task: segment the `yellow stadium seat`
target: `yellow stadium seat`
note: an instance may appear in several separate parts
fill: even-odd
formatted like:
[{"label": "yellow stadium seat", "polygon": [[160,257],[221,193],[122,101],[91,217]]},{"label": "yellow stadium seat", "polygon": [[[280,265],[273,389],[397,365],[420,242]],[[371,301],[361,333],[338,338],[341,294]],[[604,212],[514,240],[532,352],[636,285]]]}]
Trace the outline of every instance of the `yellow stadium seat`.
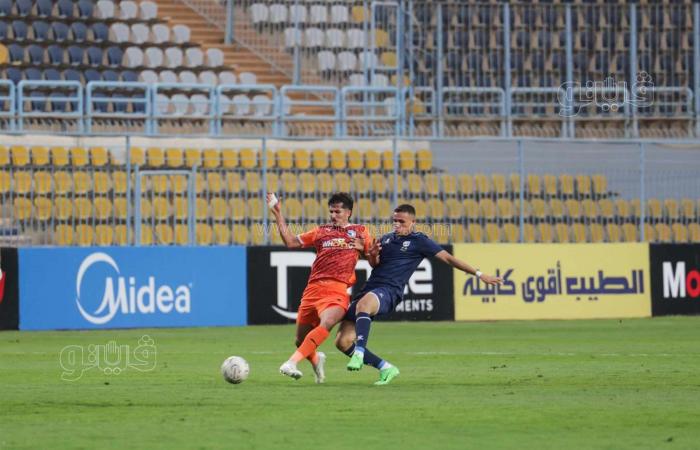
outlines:
[{"label": "yellow stadium seat", "polygon": [[301,202],[297,199],[292,197],[285,199],[282,203],[282,207],[284,215],[287,219],[295,221],[300,219],[302,215],[303,208]]},{"label": "yellow stadium seat", "polygon": [[368,14],[366,12],[364,7],[359,5],[357,5],[352,7],[351,12],[352,20],[357,23],[361,23],[365,22],[368,18]]},{"label": "yellow stadium seat", "polygon": [[334,175],[335,189],[336,192],[344,192],[349,193],[351,190],[351,179],[347,173],[338,173]]},{"label": "yellow stadium seat", "polygon": [[80,246],[89,246],[93,245],[94,239],[94,230],[92,226],[85,224],[80,224],[75,227],[75,243]]},{"label": "yellow stadium seat", "polygon": [[486,237],[488,242],[501,242],[501,228],[497,224],[493,223],[487,223],[485,227],[485,231]]},{"label": "yellow stadium seat", "polygon": [[384,174],[380,173],[372,173],[370,176],[371,190],[377,195],[385,195],[388,191],[389,187],[389,183]]},{"label": "yellow stadium seat", "polygon": [[424,190],[422,178],[419,174],[413,173],[409,173],[406,178],[407,183],[408,187],[408,192],[413,195],[418,195],[422,194]]},{"label": "yellow stadium seat", "polygon": [[239,166],[245,169],[253,169],[259,167],[258,160],[258,153],[250,148],[244,148],[237,152],[231,149],[226,149],[222,150],[221,158],[223,167],[228,168],[234,168]]},{"label": "yellow stadium seat", "polygon": [[60,224],[55,227],[54,235],[55,243],[60,246],[68,246],[73,245],[74,241],[74,231],[71,225]]},{"label": "yellow stadium seat", "polygon": [[468,224],[467,229],[469,238],[469,242],[479,243],[484,241],[484,230],[482,226],[478,224]]},{"label": "yellow stadium seat", "polygon": [[604,196],[608,194],[607,179],[605,175],[599,174],[592,175],[593,193],[599,197]]},{"label": "yellow stadium seat", "polygon": [[574,177],[569,174],[563,174],[559,176],[560,191],[561,195],[567,198],[573,197],[575,194],[575,190]]},{"label": "yellow stadium seat", "polygon": [[455,195],[457,192],[457,180],[455,176],[450,174],[443,174],[441,177],[442,188],[442,192],[446,195]]},{"label": "yellow stadium seat", "polygon": [[34,200],[34,216],[37,220],[42,221],[46,221],[52,218],[52,214],[53,206],[52,201],[45,197],[36,197]]},{"label": "yellow stadium seat", "polygon": [[645,223],[644,226],[644,241],[647,242],[655,242],[659,239],[658,238],[656,230],[653,225],[649,224],[650,223]]},{"label": "yellow stadium seat", "polygon": [[114,193],[119,194],[125,194],[127,190],[127,177],[126,172],[120,171],[116,171],[112,173],[113,189]]},{"label": "yellow stadium seat", "polygon": [[73,186],[75,194],[86,194],[92,191],[92,178],[89,173],[84,172],[80,171],[81,172],[74,172],[73,177]]},{"label": "yellow stadium seat", "polygon": [[22,197],[18,197],[14,199],[14,219],[22,221],[29,220],[32,216],[32,203],[30,199]]},{"label": "yellow stadium seat", "polygon": [[[214,197],[209,199],[209,204],[207,210],[209,214],[214,221],[222,221],[226,220],[229,216],[228,204],[223,198],[219,197]],[[196,207],[198,207],[201,209],[206,207],[200,203],[196,203]],[[206,215],[203,219],[207,219]]]},{"label": "yellow stadium seat", "polygon": [[438,175],[433,173],[429,173],[424,175],[423,179],[423,183],[425,187],[425,190],[427,194],[432,196],[436,196],[440,194],[440,179]]},{"label": "yellow stadium seat", "polygon": [[195,229],[196,243],[199,245],[211,245],[213,241],[213,231],[211,226],[205,223],[197,223]]},{"label": "yellow stadium seat", "polygon": [[590,241],[596,243],[605,242],[605,231],[602,225],[597,223],[593,223],[589,225]]},{"label": "yellow stadium seat", "polygon": [[492,219],[496,218],[497,210],[496,204],[490,199],[482,199],[479,203],[480,216],[486,219]]},{"label": "yellow stadium seat", "polygon": [[640,199],[632,199],[630,202],[631,209],[634,217],[636,218],[640,218],[641,216],[641,208]]},{"label": "yellow stadium seat", "polygon": [[539,236],[539,241],[543,243],[549,243],[554,242],[554,232],[551,224],[542,222],[544,223],[538,223],[537,227]]},{"label": "yellow stadium seat", "polygon": [[476,219],[480,217],[480,213],[479,204],[476,200],[470,199],[465,199],[462,204],[463,204],[465,215],[467,219]]},{"label": "yellow stadium seat", "polygon": [[626,242],[636,242],[638,239],[637,234],[638,236],[638,227],[634,224],[628,223],[622,224],[622,230],[623,240]]},{"label": "yellow stadium seat", "polygon": [[247,245],[249,238],[249,234],[248,229],[245,225],[239,224],[234,224],[233,227],[233,243],[241,245]]},{"label": "yellow stadium seat", "polygon": [[316,180],[317,184],[317,188],[318,192],[325,193],[333,191],[333,179],[330,173],[326,172],[318,173]]},{"label": "yellow stadium seat", "polygon": [[301,170],[307,170],[311,168],[311,157],[308,151],[304,149],[296,149],[293,153],[294,164],[294,168]]},{"label": "yellow stadium seat", "polygon": [[219,245],[229,245],[231,242],[231,230],[229,226],[225,224],[214,224],[213,228],[214,238],[214,242]]},{"label": "yellow stadium seat", "polygon": [[0,194],[5,194],[9,193],[12,186],[12,178],[9,172],[5,171],[0,171]]},{"label": "yellow stadium seat", "polygon": [[27,147],[20,145],[16,145],[11,147],[11,156],[12,164],[17,167],[21,167],[26,166],[30,164],[30,155],[29,150]]},{"label": "yellow stadium seat", "polygon": [[[256,193],[262,191],[262,180],[260,172],[254,171],[247,171],[245,174],[245,181],[246,191],[250,193]],[[268,192],[276,192],[276,190],[271,191],[268,189]],[[270,182],[268,176],[268,187]]]},{"label": "yellow stadium seat", "polygon": [[[599,216],[605,219],[612,220],[615,216],[615,206],[613,202],[609,199],[603,199],[598,201]],[[585,210],[585,205],[584,208]]]},{"label": "yellow stadium seat", "polygon": [[247,202],[247,208],[249,217],[254,220],[261,220],[263,217],[263,203],[259,197],[255,197],[253,198],[249,198]]},{"label": "yellow stadium seat", "polygon": [[673,236],[673,241],[677,243],[687,243],[689,238],[688,231],[685,225],[680,223],[674,223],[671,227],[672,232]]},{"label": "yellow stadium seat", "polygon": [[[225,186],[224,181],[220,173],[218,172],[206,172],[206,183],[208,192],[217,194],[222,192]],[[242,187],[242,183],[240,174],[236,172],[226,172],[226,186],[227,190],[233,193],[241,192]]]},{"label": "yellow stadium seat", "polygon": [[397,56],[395,52],[389,52],[391,51],[387,52],[383,52],[380,56],[380,62],[382,66],[389,68],[396,68],[397,66]]},{"label": "yellow stadium seat", "polygon": [[357,218],[361,220],[369,220],[374,217],[373,210],[373,204],[371,200],[367,198],[361,198],[357,200],[356,209]]},{"label": "yellow stadium seat", "polygon": [[[154,244],[154,231],[152,227],[145,224],[141,226],[141,232],[140,244],[145,246],[149,246]],[[136,240],[136,238],[133,239]]]},{"label": "yellow stadium seat", "polygon": [[160,224],[156,225],[155,230],[155,241],[157,245],[172,245],[174,241],[174,234],[173,229],[169,224]]},{"label": "yellow stadium seat", "polygon": [[[280,179],[278,173],[268,172],[266,178],[266,188],[268,193],[280,193]],[[251,191],[249,188],[248,190],[250,193]],[[252,174],[251,172],[248,173]]]},{"label": "yellow stadium seat", "polygon": [[70,156],[73,167],[82,167],[86,166],[90,163],[89,154],[87,150],[83,147],[72,147],[70,150]]},{"label": "yellow stadium seat", "polygon": [[110,175],[106,172],[94,172],[93,177],[93,189],[96,194],[107,194],[111,189],[112,185],[112,181]]},{"label": "yellow stadium seat", "polygon": [[565,243],[570,242],[570,230],[568,225],[564,223],[559,223],[555,225],[554,229],[556,237],[556,241],[561,243]]},{"label": "yellow stadium seat", "polygon": [[32,189],[32,177],[31,172],[25,171],[16,171],[13,176],[14,192],[16,194],[29,194]]},{"label": "yellow stadium seat", "polygon": [[197,172],[195,175],[195,194],[198,195],[202,194],[205,190],[206,184],[205,175],[201,172]]},{"label": "yellow stadium seat", "polygon": [[257,224],[251,224],[249,228],[249,237],[251,245],[264,245],[266,242],[266,237],[264,231],[263,225],[255,223]]},{"label": "yellow stadium seat", "polygon": [[80,220],[85,220],[93,218],[93,206],[92,202],[89,198],[85,198],[81,197],[74,200],[74,214],[76,218]]},{"label": "yellow stadium seat", "polygon": [[512,201],[506,198],[501,198],[497,200],[497,205],[498,215],[500,219],[504,220],[508,220],[513,218],[516,214],[516,210]]},{"label": "yellow stadium seat", "polygon": [[606,226],[607,242],[621,242],[622,238],[622,232],[619,225],[612,223],[608,223]]},{"label": "yellow stadium seat", "polygon": [[346,169],[346,154],[344,151],[337,149],[333,149],[330,153],[330,166],[332,170],[342,170]]},{"label": "yellow stadium seat", "polygon": [[145,152],[142,148],[138,147],[131,147],[129,152],[130,164],[133,166],[141,166],[145,165],[146,161],[146,156]]},{"label": "yellow stadium seat", "polygon": [[10,166],[11,159],[9,150],[6,146],[2,145],[0,145],[0,167]]},{"label": "yellow stadium seat", "polygon": [[393,210],[391,203],[387,199],[379,198],[375,200],[375,216],[381,220],[388,220],[391,218]]},{"label": "yellow stadium seat", "polygon": [[361,195],[368,194],[371,188],[371,184],[370,180],[366,174],[362,173],[355,173],[352,177],[353,188],[353,192],[357,195]]},{"label": "yellow stadium seat", "polygon": [[393,171],[395,166],[394,163],[394,156],[392,151],[388,150],[387,151],[383,151],[381,154],[382,160],[382,169],[385,171]]},{"label": "yellow stadium seat", "polygon": [[[244,199],[235,197],[228,200],[228,208],[230,213],[227,212],[233,220],[238,221],[244,220],[247,215],[247,204]],[[218,218],[221,220],[225,220],[226,216]],[[221,205],[217,205],[217,207],[221,208]],[[223,212],[220,208],[218,212]]]},{"label": "yellow stadium seat", "polygon": [[170,194],[176,194],[180,195],[186,193],[188,189],[188,178],[183,175],[171,175],[169,178],[170,190]]},{"label": "yellow stadium seat", "polygon": [[155,193],[164,195],[169,192],[168,177],[165,175],[155,175],[150,178],[151,186],[151,190]]},{"label": "yellow stadium seat", "polygon": [[582,197],[587,197],[591,195],[592,191],[592,187],[591,180],[590,176],[580,174],[576,176],[576,187],[578,195]]},{"label": "yellow stadium seat", "polygon": [[490,178],[485,174],[479,173],[474,176],[474,180],[476,185],[476,189],[478,193],[482,196],[491,194],[493,191],[491,184]]},{"label": "yellow stadium seat", "polygon": [[119,219],[126,219],[127,215],[127,199],[123,197],[116,197],[113,202],[114,210],[115,217]]},{"label": "yellow stadium seat", "polygon": [[433,163],[432,152],[427,149],[421,149],[416,152],[416,156],[417,166],[419,171],[428,171],[432,169]]},{"label": "yellow stadium seat", "polygon": [[463,208],[462,203],[458,200],[453,198],[449,198],[445,200],[445,205],[447,209],[447,217],[451,219],[461,219],[463,216]]},{"label": "yellow stadium seat", "polygon": [[[190,243],[189,234],[189,228],[187,224],[176,224],[174,227],[174,241],[176,245],[186,245]],[[196,240],[196,228],[195,230],[195,242]]]},{"label": "yellow stadium seat", "polygon": [[416,162],[415,153],[407,150],[399,151],[399,170],[404,171],[416,171]]},{"label": "yellow stadium seat", "polygon": [[573,219],[577,219],[581,218],[582,214],[582,209],[581,204],[578,200],[574,199],[568,199],[564,202],[565,204],[566,210],[569,218]]},{"label": "yellow stadium seat", "polygon": [[[210,169],[219,167],[221,162],[221,153],[214,149],[204,149],[202,152],[202,164],[204,168]],[[235,159],[236,167],[238,161],[237,154],[236,155]],[[231,158],[227,158],[227,162],[231,163]]]},{"label": "yellow stadium seat", "polygon": [[542,179],[544,186],[544,195],[552,197],[557,196],[558,192],[557,185],[557,176],[550,174],[544,174]]},{"label": "yellow stadium seat", "polygon": [[700,224],[696,223],[690,223],[688,225],[689,241],[695,243],[700,242]]},{"label": "yellow stadium seat", "polygon": [[164,151],[160,148],[155,147],[147,148],[146,153],[148,166],[152,167],[157,168],[163,167],[165,163],[165,155]]},{"label": "yellow stadium seat", "polygon": [[314,169],[321,170],[326,170],[329,166],[329,156],[327,152],[323,150],[319,149],[314,149],[311,156],[312,158],[312,165]]},{"label": "yellow stadium seat", "polygon": [[174,196],[172,205],[173,211],[173,217],[177,220],[184,220],[188,218],[189,212],[189,207],[188,209],[189,203],[188,198],[183,196]]},{"label": "yellow stadium seat", "polygon": [[551,199],[549,203],[549,210],[552,217],[556,219],[560,219],[564,218],[565,214],[564,202],[558,199]]},{"label": "yellow stadium seat", "polygon": [[364,169],[364,160],[363,155],[360,151],[353,149],[347,150],[347,156],[348,168],[351,170],[360,170]]},{"label": "yellow stadium seat", "polygon": [[456,223],[449,225],[449,241],[452,243],[459,243],[466,242],[467,238],[467,234],[465,228],[462,224]]},{"label": "yellow stadium seat", "polygon": [[664,223],[657,223],[654,227],[655,234],[657,242],[668,243],[673,242],[673,237],[671,227]]},{"label": "yellow stadium seat", "polygon": [[38,166],[44,166],[49,164],[50,160],[50,156],[48,148],[43,146],[35,146],[31,148],[31,160],[33,165]]},{"label": "yellow stadium seat", "polygon": [[203,152],[198,149],[194,148],[186,148],[184,151],[184,162],[185,166],[189,168],[202,166],[202,156]]},{"label": "yellow stadium seat", "polygon": [[535,174],[527,174],[527,190],[530,195],[538,197],[542,195],[542,187],[541,180],[539,176]]},{"label": "yellow stadium seat", "polygon": [[183,167],[184,163],[184,157],[182,149],[178,148],[167,148],[165,151],[166,166],[170,168],[178,168]]},{"label": "yellow stadium seat", "polygon": [[69,165],[69,153],[65,147],[51,147],[51,155],[52,165],[59,167],[63,167]]},{"label": "yellow stadium seat", "polygon": [[505,236],[505,241],[511,243],[515,243],[519,242],[520,238],[519,233],[520,235],[519,227],[515,225],[510,223],[503,224],[503,232]]},{"label": "yellow stadium seat", "polygon": [[381,154],[374,150],[367,150],[364,155],[365,157],[365,166],[367,170],[377,171],[381,169]]},{"label": "yellow stadium seat", "polygon": [[113,207],[112,202],[109,198],[105,197],[95,197],[94,202],[94,206],[95,218],[99,220],[110,220],[113,216]]},{"label": "yellow stadium seat", "polygon": [[158,220],[164,220],[169,218],[172,214],[170,200],[166,197],[162,197],[158,196],[153,198],[152,203],[152,209],[154,218]]},{"label": "yellow stadium seat", "polygon": [[200,221],[209,219],[209,202],[205,199],[200,197],[195,199],[195,218]]},{"label": "yellow stadium seat", "polygon": [[680,218],[680,213],[679,202],[675,199],[668,198],[664,200],[664,204],[665,216],[672,220],[676,220]]},{"label": "yellow stadium seat", "polygon": [[445,205],[442,200],[437,198],[433,198],[427,201],[427,205],[428,209],[427,216],[434,219],[443,219],[446,215],[446,210]]},{"label": "yellow stadium seat", "polygon": [[34,173],[34,177],[33,184],[34,182],[34,187],[33,191],[35,195],[44,195],[53,192],[53,180],[49,172],[42,172],[36,171]]},{"label": "yellow stadium seat", "polygon": [[681,201],[681,216],[687,220],[695,220],[695,201],[691,199],[687,198],[683,198]]},{"label": "yellow stadium seat", "polygon": [[533,243],[537,242],[537,238],[535,226],[534,225],[529,223],[525,223],[523,226],[523,238],[525,243]]},{"label": "yellow stadium seat", "polygon": [[[301,187],[301,194],[314,194],[316,191],[316,177],[312,173],[308,172],[301,172],[298,177],[298,181]],[[287,181],[283,174],[283,184],[287,187]],[[292,174],[289,175],[295,178],[294,183],[296,183],[296,177]]]},{"label": "yellow stadium seat", "polygon": [[661,219],[663,217],[663,213],[662,204],[660,200],[655,198],[652,198],[647,201],[647,218],[657,219]]},{"label": "yellow stadium seat", "polygon": [[521,183],[520,175],[517,173],[511,173],[509,177],[510,183],[510,190],[514,193],[512,194],[520,196],[521,188],[520,182]]},{"label": "yellow stadium seat", "polygon": [[632,211],[630,204],[627,200],[623,199],[616,199],[615,202],[615,208],[617,212],[617,216],[625,219],[631,217]]},{"label": "yellow stadium seat", "polygon": [[91,165],[95,167],[102,167],[106,166],[109,162],[109,154],[108,150],[104,147],[91,147],[89,153],[90,153]]},{"label": "yellow stadium seat", "polygon": [[99,246],[112,246],[114,239],[114,231],[112,227],[113,226],[101,224],[95,227],[95,244]]},{"label": "yellow stadium seat", "polygon": [[539,199],[532,199],[530,203],[530,208],[532,216],[539,219],[545,219],[549,213],[547,204],[545,200]]},{"label": "yellow stadium seat", "polygon": [[284,243],[275,224],[270,229],[269,233],[270,243],[273,245],[284,245]]},{"label": "yellow stadium seat", "polygon": [[322,217],[322,209],[318,201],[313,198],[309,197],[303,199],[302,203],[303,213],[303,217],[307,220],[316,220]]},{"label": "yellow stadium seat", "polygon": [[491,175],[493,189],[496,195],[500,197],[507,195],[507,187],[505,175],[501,173],[495,173]]},{"label": "yellow stadium seat", "polygon": [[389,36],[387,32],[381,29],[374,29],[375,37],[374,36],[375,43],[375,47],[378,48],[387,47],[387,46],[389,42]]},{"label": "yellow stadium seat", "polygon": [[[114,228],[114,243],[118,245],[127,245],[127,229],[126,225],[116,225]],[[133,232],[132,235],[133,237]]]},{"label": "yellow stadium seat", "polygon": [[[294,166],[294,156],[291,150],[285,149],[280,149],[275,152],[277,167],[284,170],[291,170]],[[270,154],[268,152],[268,165],[269,163]]]}]

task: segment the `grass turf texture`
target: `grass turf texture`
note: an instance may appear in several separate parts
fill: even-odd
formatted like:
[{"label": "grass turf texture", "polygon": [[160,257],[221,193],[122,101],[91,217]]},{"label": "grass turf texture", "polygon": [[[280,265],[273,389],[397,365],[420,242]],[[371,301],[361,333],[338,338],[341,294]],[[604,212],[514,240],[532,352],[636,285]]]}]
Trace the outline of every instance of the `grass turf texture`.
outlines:
[{"label": "grass turf texture", "polygon": [[[278,374],[278,367],[292,351],[293,326],[263,326],[236,328],[127,330],[79,332],[0,332],[0,449],[81,448],[207,449],[212,448],[398,448],[443,449],[451,448],[586,449],[698,449],[700,440],[700,318],[661,318],[652,320],[471,323],[377,323],[373,328],[369,347],[399,366],[402,374],[390,386],[373,386],[378,371],[368,366],[356,374],[345,371],[346,357],[335,350],[330,339],[321,347],[328,354],[327,385],[315,385],[309,363],[299,365],[305,376],[298,382]],[[60,380],[59,351],[66,345],[106,344],[110,340],[133,347],[145,332],[154,338],[157,349],[157,369],[146,373],[128,370],[118,375],[106,375],[93,368],[75,383]],[[230,385],[221,378],[218,367],[228,355],[243,355],[251,365],[251,377],[241,385]]]}]

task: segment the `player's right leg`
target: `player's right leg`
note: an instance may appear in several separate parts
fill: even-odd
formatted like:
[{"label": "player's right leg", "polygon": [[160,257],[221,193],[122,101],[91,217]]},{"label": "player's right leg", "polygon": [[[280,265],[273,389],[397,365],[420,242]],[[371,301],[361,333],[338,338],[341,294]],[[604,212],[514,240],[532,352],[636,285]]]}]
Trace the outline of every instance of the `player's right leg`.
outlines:
[{"label": "player's right leg", "polygon": [[355,331],[356,339],[355,348],[350,360],[347,365],[347,369],[353,371],[361,370],[364,360],[365,349],[368,341],[373,316],[376,315],[380,308],[380,298],[377,293],[370,291],[363,295],[357,302],[355,309]]},{"label": "player's right leg", "polygon": [[[319,320],[314,306],[308,302],[302,300],[297,315],[297,323],[295,344],[298,349],[306,338],[309,333],[318,325]],[[297,361],[290,359],[281,365],[279,370],[282,374],[290,377],[296,380],[303,376],[302,372],[297,368]],[[315,356],[318,362],[318,356],[315,352],[308,356],[313,366],[314,362],[311,358]]]}]

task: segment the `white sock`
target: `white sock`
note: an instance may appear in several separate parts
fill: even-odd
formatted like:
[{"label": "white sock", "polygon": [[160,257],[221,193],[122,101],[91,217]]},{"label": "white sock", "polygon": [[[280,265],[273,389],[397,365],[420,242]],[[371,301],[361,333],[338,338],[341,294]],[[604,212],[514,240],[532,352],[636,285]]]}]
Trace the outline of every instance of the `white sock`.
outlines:
[{"label": "white sock", "polygon": [[383,361],[380,365],[379,370],[383,370],[388,368],[393,367],[393,365],[387,361]]}]

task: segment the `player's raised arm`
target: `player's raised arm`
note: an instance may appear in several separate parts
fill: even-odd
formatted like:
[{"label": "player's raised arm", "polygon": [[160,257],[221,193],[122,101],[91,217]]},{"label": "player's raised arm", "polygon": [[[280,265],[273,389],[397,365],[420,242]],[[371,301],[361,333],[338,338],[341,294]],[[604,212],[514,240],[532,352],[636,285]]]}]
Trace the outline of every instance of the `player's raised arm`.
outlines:
[{"label": "player's raised arm", "polygon": [[373,268],[378,266],[380,262],[381,242],[377,239],[373,239],[370,247],[367,253],[367,259],[369,263]]},{"label": "player's raised arm", "polygon": [[487,284],[492,285],[501,284],[503,281],[501,277],[495,277],[484,273],[452,255],[447,250],[442,250],[435,255],[435,257],[457,269],[469,274],[475,275]]},{"label": "player's raised arm", "polygon": [[267,193],[267,203],[274,217],[282,240],[287,248],[299,248],[303,246],[296,236],[289,229],[281,212],[281,207],[280,203],[275,195],[271,193]]}]

